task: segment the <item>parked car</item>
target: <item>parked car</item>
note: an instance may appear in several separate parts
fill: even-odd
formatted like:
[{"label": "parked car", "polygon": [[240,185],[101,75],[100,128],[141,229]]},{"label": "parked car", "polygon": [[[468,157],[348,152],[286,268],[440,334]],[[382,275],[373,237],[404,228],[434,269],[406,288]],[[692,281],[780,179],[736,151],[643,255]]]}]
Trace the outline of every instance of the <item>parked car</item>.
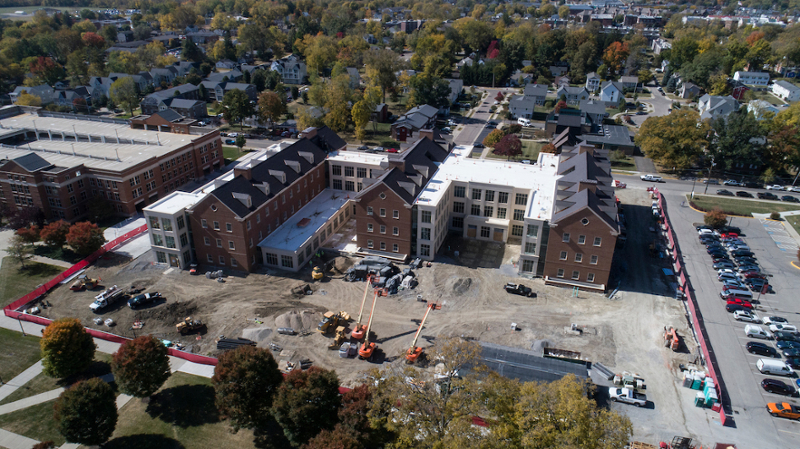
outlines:
[{"label": "parked car", "polygon": [[776,316],[770,316],[762,318],[762,322],[763,324],[770,325],[774,323],[784,323],[788,324],[788,320],[782,317]]},{"label": "parked car", "polygon": [[714,263],[712,267],[715,269],[730,268],[734,268],[735,266],[732,262],[726,261],[719,261],[721,262]]},{"label": "parked car", "polygon": [[774,332],[779,331],[783,331],[788,332],[795,333],[799,332],[796,326],[790,324],[780,323],[776,323],[769,325],[769,327],[770,331]]},{"label": "parked car", "polygon": [[797,337],[792,334],[780,331],[773,333],[773,335],[776,341],[776,345],[780,350],[787,349],[800,349],[800,342],[796,341]]},{"label": "parked car", "polygon": [[128,302],[128,306],[132,309],[148,304],[162,298],[161,294],[157,292],[147,293],[138,295],[132,298]]},{"label": "parked car", "polygon": [[726,179],[723,183],[724,185],[733,186],[742,186],[743,184],[738,181],[731,179],[727,180]]},{"label": "parked car", "polygon": [[790,357],[784,360],[784,362],[792,368],[796,370],[800,369],[800,357]]},{"label": "parked car", "polygon": [[731,191],[723,189],[719,189],[716,193],[717,195],[728,196],[734,196],[734,195]]},{"label": "parked car", "polygon": [[732,313],[738,310],[748,310],[748,309],[740,305],[734,304],[726,304],[726,311],[730,313]]},{"label": "parked car", "polygon": [[746,300],[739,298],[734,297],[727,300],[726,304],[730,305],[733,304],[741,306],[745,308],[746,309],[752,309],[753,307],[752,303]]},{"label": "parked car", "polygon": [[750,193],[746,191],[737,191],[736,194],[737,197],[753,198],[753,195]]},{"label": "parked car", "polygon": [[761,381],[761,387],[766,391],[771,393],[789,396],[794,396],[797,392],[795,388],[787,384],[780,380],[768,378]]},{"label": "parked car", "polygon": [[473,148],[485,148],[485,146],[481,143],[477,142],[473,144]]},{"label": "parked car", "polygon": [[789,195],[786,195],[781,197],[781,200],[787,202],[791,202],[796,203],[800,202],[800,200],[797,198],[793,196]]},{"label": "parked car", "polygon": [[718,185],[719,183],[719,181],[715,179],[706,179],[702,181],[705,184],[714,185]]},{"label": "parked car", "polygon": [[739,227],[731,226],[724,226],[720,228],[719,229],[720,233],[730,233],[732,232],[738,235],[742,234],[741,233],[741,229]]},{"label": "parked car", "polygon": [[796,357],[800,356],[800,348],[786,348],[781,351],[784,357]]},{"label": "parked car", "polygon": [[508,293],[529,297],[536,297],[536,293],[532,291],[532,289],[522,284],[508,283],[502,288]]},{"label": "parked car", "polygon": [[778,196],[768,192],[760,192],[756,194],[759,199],[774,200],[779,200]]},{"label": "parked car", "polygon": [[751,341],[746,344],[746,348],[749,353],[764,356],[768,356],[772,357],[779,358],[777,351],[771,346],[765,343],[759,342],[755,342]]},{"label": "parked car", "polygon": [[640,179],[643,181],[655,182],[658,183],[663,182],[663,181],[662,177],[656,175],[648,174],[646,175],[640,175]]},{"label": "parked car", "polygon": [[754,313],[750,311],[746,311],[742,310],[743,311],[738,311],[734,312],[733,316],[735,320],[754,323],[760,323],[760,318]]},{"label": "parked car", "polygon": [[780,403],[768,403],[766,407],[768,412],[771,416],[797,420],[800,421],[800,407],[786,402]]},{"label": "parked car", "polygon": [[767,191],[768,190],[783,191],[784,189],[784,187],[780,185],[769,185],[765,187]]},{"label": "parked car", "polygon": [[234,139],[226,139],[225,142],[225,144],[231,145],[235,145],[236,144],[236,140]]}]

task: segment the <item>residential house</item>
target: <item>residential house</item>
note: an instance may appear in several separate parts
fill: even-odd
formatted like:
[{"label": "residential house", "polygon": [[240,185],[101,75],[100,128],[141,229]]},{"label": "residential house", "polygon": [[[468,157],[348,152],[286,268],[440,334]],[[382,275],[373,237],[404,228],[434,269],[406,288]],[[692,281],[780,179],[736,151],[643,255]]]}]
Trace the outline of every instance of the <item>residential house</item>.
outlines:
[{"label": "residential house", "polygon": [[178,72],[178,76],[185,76],[190,73],[192,69],[199,69],[200,64],[196,62],[184,61],[178,61],[172,65]]},{"label": "residential house", "polygon": [[[131,78],[135,85],[138,92],[141,93],[145,92],[151,84],[150,79],[146,78],[140,74],[132,75],[124,73],[113,72],[109,74],[108,78],[112,83],[115,81],[122,78]],[[91,78],[97,78],[96,76]],[[107,91],[105,95],[108,95]]]},{"label": "residential house", "polygon": [[624,98],[624,89],[621,83],[613,81],[607,81],[601,84],[601,88],[600,99],[607,103],[611,103],[615,105],[619,102],[620,98]]},{"label": "residential house", "polygon": [[638,85],[639,81],[637,76],[622,76],[620,79],[620,84],[621,82],[624,91],[632,91],[636,89]]},{"label": "residential house", "polygon": [[578,109],[568,108],[562,108],[558,113],[552,112],[548,115],[545,124],[545,134],[549,139],[559,135],[566,130],[573,141],[576,136],[583,134],[588,134],[592,128],[592,124],[589,120],[587,114]]},{"label": "residential house", "polygon": [[178,70],[172,66],[168,66],[163,68],[154,68],[150,70],[150,74],[153,79],[153,84],[156,86],[161,86],[162,83],[171,84],[178,75]]},{"label": "residential house", "polygon": [[292,54],[281,59],[273,61],[270,67],[271,70],[276,71],[280,74],[285,84],[302,84],[307,76],[307,71],[306,64],[300,61],[298,57]]},{"label": "residential house", "polygon": [[698,101],[698,111],[699,109],[701,119],[714,119],[722,117],[727,117],[731,112],[738,111],[740,107],[739,103],[733,96],[713,96],[706,94],[701,97]]},{"label": "residential house", "polygon": [[[143,115],[135,116],[130,119],[131,127],[135,129],[153,130],[163,132],[169,132],[179,134],[190,134],[190,127],[196,123],[194,119],[185,117],[175,110],[171,109],[167,109],[151,115]],[[174,100],[177,101],[191,101],[189,100]]]},{"label": "residential house", "polygon": [[358,71],[355,67],[347,67],[346,70],[350,78],[350,85],[351,89],[354,89],[361,85],[361,79],[360,75]]},{"label": "residential house", "polygon": [[464,87],[464,82],[460,79],[445,79],[448,81],[450,89],[450,94],[448,98],[450,105],[456,102]]},{"label": "residential house", "polygon": [[554,86],[557,90],[561,88],[562,87],[569,87],[570,85],[570,78],[567,74],[563,76],[559,76],[554,79]]},{"label": "residential house", "polygon": [[685,99],[690,98],[695,98],[699,97],[701,91],[700,87],[690,82],[683,82],[679,90],[680,97]]},{"label": "residential house", "polygon": [[664,50],[672,48],[672,44],[665,39],[661,38],[656,38],[658,39],[654,39],[651,45],[651,49],[653,50],[654,54],[660,54]]},{"label": "residential house", "polygon": [[165,102],[171,110],[173,110],[185,118],[194,119],[200,119],[208,116],[207,108],[207,104],[205,101],[201,100],[181,99],[177,98],[170,101],[165,100]]},{"label": "residential house", "polygon": [[591,96],[585,87],[578,87],[562,86],[557,90],[556,97],[560,100],[565,97],[568,105],[578,105],[582,101],[587,99]]},{"label": "residential house", "polygon": [[549,69],[550,72],[553,77],[566,75],[565,74],[568,72],[569,68],[568,66],[550,66]]},{"label": "residential house", "polygon": [[228,59],[224,59],[219,61],[215,64],[216,69],[230,70],[234,69],[238,67],[238,63],[234,61]]},{"label": "residential house", "polygon": [[586,115],[593,129],[595,129],[603,124],[603,120],[608,116],[604,102],[593,99],[586,100],[582,100],[579,105],[580,111]]},{"label": "residential house", "polygon": [[199,88],[191,84],[186,84],[167,89],[165,89],[146,96],[141,103],[142,114],[147,115],[151,115],[162,110],[168,109],[170,102],[174,99],[179,99],[200,100],[199,92]]},{"label": "residential house", "polygon": [[388,109],[388,105],[386,103],[382,103],[377,105],[370,119],[378,123],[386,123],[389,119],[390,114]]},{"label": "residential house", "polygon": [[515,97],[509,101],[509,109],[513,116],[517,118],[531,118],[536,106],[541,106],[544,104],[547,92],[547,86],[537,84],[533,83],[525,86],[523,97]]},{"label": "residential house", "polygon": [[391,126],[391,136],[394,140],[405,142],[409,137],[413,137],[413,133],[423,129],[432,128],[435,123],[436,117],[439,112],[437,108],[429,105],[422,105],[413,108],[397,119]]},{"label": "residential house", "polygon": [[516,70],[514,74],[510,78],[509,82],[510,86],[518,87],[527,85],[534,82],[533,74],[525,73],[520,70]]},{"label": "residential house", "polygon": [[204,44],[213,43],[220,39],[219,35],[213,32],[204,30],[199,31],[186,34],[186,38],[191,39],[194,43],[199,45]]},{"label": "residential house", "polygon": [[27,86],[17,86],[9,95],[11,102],[15,104],[19,96],[23,91],[30,95],[39,97],[42,101],[42,105],[52,104],[56,99],[55,91],[51,86],[44,84],[41,85],[29,87]]},{"label": "residential house", "polygon": [[601,78],[597,74],[596,72],[592,72],[587,75],[587,79],[585,85],[586,89],[591,93],[596,92],[600,87],[601,82]]},{"label": "residential house", "polygon": [[779,80],[772,84],[771,89],[772,93],[776,96],[787,102],[791,103],[800,100],[800,87],[797,86],[787,81],[783,80]]},{"label": "residential house", "polygon": [[769,73],[763,72],[736,71],[734,75],[733,79],[746,85],[759,86],[768,86],[770,78]]},{"label": "residential house", "polygon": [[753,100],[748,103],[747,108],[748,113],[753,113],[756,119],[760,121],[769,118],[773,117],[780,112],[779,108],[764,100]]}]

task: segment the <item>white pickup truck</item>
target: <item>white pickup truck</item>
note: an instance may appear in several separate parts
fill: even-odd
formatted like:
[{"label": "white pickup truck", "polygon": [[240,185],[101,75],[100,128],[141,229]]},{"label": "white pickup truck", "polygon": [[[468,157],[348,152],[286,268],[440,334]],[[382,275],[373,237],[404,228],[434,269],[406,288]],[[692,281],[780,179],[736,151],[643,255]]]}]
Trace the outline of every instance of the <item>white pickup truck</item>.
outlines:
[{"label": "white pickup truck", "polygon": [[90,309],[95,313],[99,313],[105,308],[123,297],[124,291],[118,288],[116,284],[101,293],[95,297],[95,301],[90,305]]},{"label": "white pickup truck", "polygon": [[623,402],[632,404],[638,407],[645,406],[647,403],[647,397],[643,394],[637,393],[629,388],[623,388],[609,387],[609,396],[612,401],[617,402]]},{"label": "white pickup truck", "polygon": [[640,178],[642,181],[659,182],[663,182],[662,178],[659,176],[648,174],[646,175],[641,175]]}]

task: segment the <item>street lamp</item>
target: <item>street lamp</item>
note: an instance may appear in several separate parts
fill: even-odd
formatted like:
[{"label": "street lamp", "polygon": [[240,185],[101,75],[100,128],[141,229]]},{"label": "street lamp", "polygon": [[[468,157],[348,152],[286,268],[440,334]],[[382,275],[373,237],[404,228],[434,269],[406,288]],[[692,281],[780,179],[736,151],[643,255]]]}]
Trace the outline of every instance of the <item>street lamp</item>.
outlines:
[{"label": "street lamp", "polygon": [[715,161],[713,157],[712,157],[711,161],[711,165],[709,168],[708,176],[706,182],[704,193],[705,195],[707,192],[709,183],[712,169],[715,167]]}]

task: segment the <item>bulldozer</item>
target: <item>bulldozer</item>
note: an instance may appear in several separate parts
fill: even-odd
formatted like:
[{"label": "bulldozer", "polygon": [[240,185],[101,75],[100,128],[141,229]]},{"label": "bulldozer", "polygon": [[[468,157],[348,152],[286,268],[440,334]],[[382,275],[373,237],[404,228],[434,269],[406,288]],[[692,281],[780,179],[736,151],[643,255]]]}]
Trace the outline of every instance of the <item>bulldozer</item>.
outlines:
[{"label": "bulldozer", "polygon": [[183,322],[176,324],[176,330],[181,334],[185,334],[191,331],[197,330],[203,328],[204,325],[201,320],[197,319],[193,319],[190,317],[186,317]]},{"label": "bulldozer", "polygon": [[345,341],[346,337],[345,332],[345,326],[336,326],[336,333],[334,338],[331,343],[328,347],[328,349],[335,350],[340,348],[341,344]]},{"label": "bulldozer", "polygon": [[318,325],[318,329],[321,333],[325,334],[337,327],[341,323],[349,321],[350,317],[346,312],[342,311],[335,313],[332,311],[328,311],[323,315],[323,319]]},{"label": "bulldozer", "polygon": [[96,287],[99,283],[101,279],[92,279],[85,275],[82,275],[77,278],[77,280],[71,285],[70,290],[75,291],[80,291],[86,289],[90,290]]}]

